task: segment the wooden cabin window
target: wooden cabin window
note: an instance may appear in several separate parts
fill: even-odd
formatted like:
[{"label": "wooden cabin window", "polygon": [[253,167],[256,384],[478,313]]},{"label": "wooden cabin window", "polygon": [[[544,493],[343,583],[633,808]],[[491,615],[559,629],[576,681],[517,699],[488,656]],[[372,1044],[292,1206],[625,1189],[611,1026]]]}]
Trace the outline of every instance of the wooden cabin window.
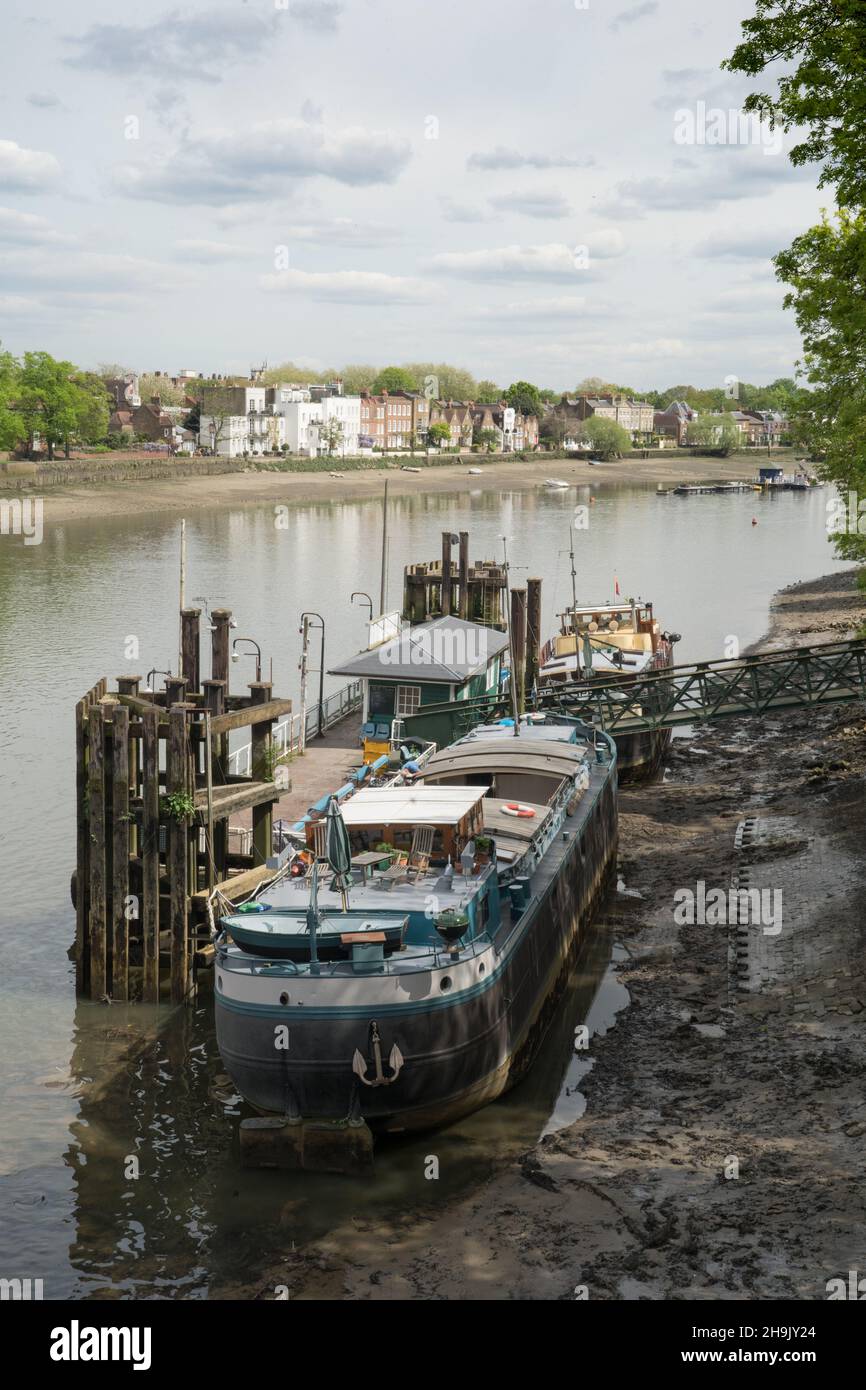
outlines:
[{"label": "wooden cabin window", "polygon": [[421,701],[421,686],[398,685],[397,690],[397,705],[396,712],[397,716],[411,716],[418,711]]}]

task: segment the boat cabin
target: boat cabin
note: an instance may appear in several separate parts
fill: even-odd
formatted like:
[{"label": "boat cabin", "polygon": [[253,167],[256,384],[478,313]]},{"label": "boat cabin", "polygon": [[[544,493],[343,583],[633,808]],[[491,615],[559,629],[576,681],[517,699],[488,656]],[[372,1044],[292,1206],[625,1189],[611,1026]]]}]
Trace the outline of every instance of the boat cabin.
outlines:
[{"label": "boat cabin", "polygon": [[[422,825],[433,829],[430,863],[444,867],[449,857],[453,865],[457,865],[468,844],[484,830],[483,790],[472,786],[454,788],[416,784],[416,785],[361,789],[343,803],[341,811],[354,855],[372,852],[384,844],[404,853],[410,852],[416,829]],[[307,845],[314,849],[316,825],[307,826]]]},{"label": "boat cabin", "polygon": [[539,680],[543,683],[575,678],[585,669],[606,673],[629,672],[637,673],[649,666],[660,648],[663,639],[651,603],[639,604],[623,604],[578,606],[559,614],[560,630],[542,649]]}]

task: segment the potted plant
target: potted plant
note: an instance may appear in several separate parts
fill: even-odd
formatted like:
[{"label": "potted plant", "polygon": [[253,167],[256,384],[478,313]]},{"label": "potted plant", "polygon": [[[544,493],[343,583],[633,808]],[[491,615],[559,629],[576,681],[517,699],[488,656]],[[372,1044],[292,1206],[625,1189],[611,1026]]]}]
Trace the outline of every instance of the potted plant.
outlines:
[{"label": "potted plant", "polygon": [[475,854],[474,867],[476,873],[482,867],[490,863],[493,846],[493,841],[491,837],[483,836],[477,836],[475,840]]},{"label": "potted plant", "polygon": [[375,852],[382,852],[386,857],[378,863],[376,867],[380,871],[386,871],[389,867],[396,852],[394,846],[388,842],[382,841],[374,846]]}]

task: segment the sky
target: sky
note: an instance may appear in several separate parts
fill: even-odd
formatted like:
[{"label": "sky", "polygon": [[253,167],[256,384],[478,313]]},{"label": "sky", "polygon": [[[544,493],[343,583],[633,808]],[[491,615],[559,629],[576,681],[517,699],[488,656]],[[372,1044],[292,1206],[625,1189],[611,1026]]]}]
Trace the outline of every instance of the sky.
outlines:
[{"label": "sky", "polygon": [[793,138],[736,119],[752,81],[720,71],[754,5],[746,0],[531,0],[215,0],[176,6],[148,0],[126,8],[112,0],[6,0],[0,78],[0,342],[16,353],[38,347],[87,367],[114,361],[136,370],[236,372],[289,360],[320,370],[360,362],[450,361],[503,386],[519,378],[567,391],[589,374],[646,389],[679,383],[718,387],[731,377],[758,383],[793,374],[800,342],[769,259],[831,203],[814,167],[794,170],[785,154]]}]

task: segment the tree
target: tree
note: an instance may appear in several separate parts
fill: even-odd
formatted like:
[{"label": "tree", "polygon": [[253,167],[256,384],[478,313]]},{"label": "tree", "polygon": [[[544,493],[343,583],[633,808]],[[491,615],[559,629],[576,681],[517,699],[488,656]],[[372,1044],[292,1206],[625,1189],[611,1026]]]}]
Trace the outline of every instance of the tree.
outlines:
[{"label": "tree", "polygon": [[36,436],[45,441],[48,449],[48,458],[53,460],[56,445],[67,441],[76,432],[81,406],[81,390],[73,380],[76,370],[71,362],[55,360],[50,354],[40,351],[25,353],[18,388],[18,407],[24,427],[24,432],[32,447]]},{"label": "tree", "polygon": [[502,400],[503,392],[493,381],[485,379],[476,383],[473,399],[477,404],[497,404]]},{"label": "tree", "polygon": [[372,392],[378,372],[377,367],[370,365],[346,365],[342,370],[343,389],[346,395],[358,395],[364,392]]},{"label": "tree", "polygon": [[822,162],[819,186],[836,185],[839,204],[849,207],[863,206],[866,187],[866,70],[863,59],[866,48],[866,8],[861,0],[757,0],[754,17],[742,22],[743,39],[722,67],[754,77],[773,64],[778,90],[749,94],[743,107],[785,130],[796,129],[805,135],[790,151],[790,159],[795,165]]},{"label": "tree", "polygon": [[539,425],[539,438],[549,446],[555,448],[561,448],[569,431],[569,427],[566,417],[561,413],[555,410],[551,410],[546,413]]},{"label": "tree", "polygon": [[441,447],[451,442],[451,433],[449,425],[443,421],[430,424],[428,431],[428,437],[431,442]]},{"label": "tree", "polygon": [[332,456],[342,443],[345,433],[343,421],[337,417],[331,416],[319,426],[319,442],[326,444],[328,456]]},{"label": "tree", "polygon": [[486,448],[488,452],[493,452],[499,442],[499,435],[496,429],[488,427],[473,430],[473,443]]},{"label": "tree", "polygon": [[602,416],[592,416],[581,424],[580,434],[589,444],[592,452],[602,459],[607,460],[620,457],[624,452],[631,449],[631,439],[627,430],[615,421]]},{"label": "tree", "polygon": [[74,383],[78,391],[76,411],[77,418],[75,437],[80,441],[87,444],[102,442],[106,437],[109,419],[109,399],[103,379],[97,373],[83,372],[75,376]]},{"label": "tree", "polygon": [[404,364],[403,368],[418,384],[418,389],[422,390],[430,399],[455,400],[477,400],[477,384],[473,375],[465,369],[446,363],[419,362]]},{"label": "tree", "polygon": [[704,415],[689,424],[686,430],[686,443],[693,446],[712,450],[725,456],[740,445],[741,436],[736,424],[729,413],[719,415]]},{"label": "tree", "polygon": [[574,390],[577,395],[615,395],[620,394],[628,396],[635,396],[632,388],[609,382],[599,376],[591,376],[583,379]]},{"label": "tree", "polygon": [[538,388],[526,381],[518,381],[510,386],[505,394],[506,403],[524,415],[533,415],[541,419],[544,412]]},{"label": "tree", "polygon": [[393,392],[402,390],[407,391],[414,391],[418,389],[416,379],[403,367],[387,367],[379,371],[373,386],[373,394],[379,394],[384,391]]},{"label": "tree", "polygon": [[13,448],[22,437],[22,421],[15,408],[18,385],[20,377],[20,365],[12,354],[0,348],[0,448],[5,449]]},{"label": "tree", "polygon": [[[742,24],[743,40],[723,66],[754,77],[771,66],[776,80],[775,92],[752,92],[744,106],[799,136],[789,155],[795,166],[821,161],[820,186],[835,185],[837,210],[801,235],[775,258],[776,275],[790,287],[784,303],[794,312],[803,340],[805,377],[816,389],[795,401],[795,437],[807,439],[823,457],[819,470],[845,491],[866,492],[866,315],[862,304],[866,277],[866,72],[866,8],[861,0],[789,0],[783,4],[757,0],[755,16]],[[866,559],[866,535],[859,535],[859,519],[853,534],[836,532],[833,538],[841,554]]]}]

